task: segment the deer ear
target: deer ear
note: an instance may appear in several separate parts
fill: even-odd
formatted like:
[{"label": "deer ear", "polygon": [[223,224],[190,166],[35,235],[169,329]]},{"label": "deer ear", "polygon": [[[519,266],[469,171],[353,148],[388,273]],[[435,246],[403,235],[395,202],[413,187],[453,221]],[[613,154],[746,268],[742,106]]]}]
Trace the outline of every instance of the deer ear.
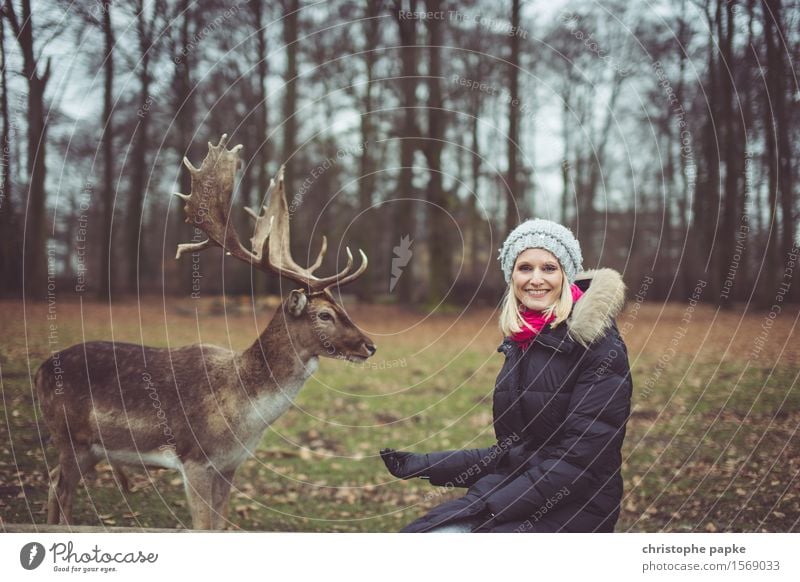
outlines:
[{"label": "deer ear", "polygon": [[290,314],[295,317],[299,317],[304,311],[307,305],[308,300],[306,295],[302,290],[296,289],[290,292],[290,294],[287,305]]}]

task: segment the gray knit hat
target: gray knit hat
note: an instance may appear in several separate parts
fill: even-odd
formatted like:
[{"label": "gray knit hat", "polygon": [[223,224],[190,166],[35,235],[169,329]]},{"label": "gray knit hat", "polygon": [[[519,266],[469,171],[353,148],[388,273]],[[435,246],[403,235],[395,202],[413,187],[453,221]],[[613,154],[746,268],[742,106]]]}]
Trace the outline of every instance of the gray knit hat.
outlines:
[{"label": "gray knit hat", "polygon": [[533,219],[520,224],[510,233],[499,252],[499,258],[506,282],[510,282],[512,272],[516,259],[521,252],[533,248],[541,248],[550,252],[558,259],[567,279],[571,282],[575,281],[576,276],[582,269],[582,256],[579,243],[569,229],[555,222],[542,219]]}]

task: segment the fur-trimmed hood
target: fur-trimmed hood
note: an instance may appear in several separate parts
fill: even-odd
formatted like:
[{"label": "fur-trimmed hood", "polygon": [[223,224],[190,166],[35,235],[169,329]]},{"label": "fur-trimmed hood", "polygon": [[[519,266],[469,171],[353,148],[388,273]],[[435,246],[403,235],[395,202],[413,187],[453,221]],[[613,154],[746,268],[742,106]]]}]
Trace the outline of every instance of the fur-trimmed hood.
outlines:
[{"label": "fur-trimmed hood", "polygon": [[571,338],[582,345],[587,346],[604,335],[611,326],[615,317],[621,312],[624,304],[626,288],[621,276],[617,271],[607,268],[585,271],[578,275],[575,282],[584,292],[583,296],[575,303],[571,314],[566,323]]}]

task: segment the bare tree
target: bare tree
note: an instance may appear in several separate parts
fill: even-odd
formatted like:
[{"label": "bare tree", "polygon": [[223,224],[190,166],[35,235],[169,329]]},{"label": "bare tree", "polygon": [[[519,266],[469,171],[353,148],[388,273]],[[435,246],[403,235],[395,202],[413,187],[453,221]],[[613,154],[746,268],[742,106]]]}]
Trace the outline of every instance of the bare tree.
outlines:
[{"label": "bare tree", "polygon": [[[417,58],[416,53],[417,37],[416,20],[402,17],[403,10],[417,11],[417,0],[410,0],[408,9],[404,8],[402,0],[396,0],[392,10],[399,28],[400,44],[401,76],[399,80],[403,115],[402,125],[399,134],[401,152],[400,157],[400,174],[398,188],[401,197],[411,200],[416,196],[413,181],[414,173],[413,169],[415,153],[417,149],[416,139],[419,134],[416,121]],[[416,222],[414,214],[408,211],[410,204],[397,204],[394,225],[393,241],[409,240],[414,232]],[[408,304],[414,302],[414,265],[413,261],[406,265],[402,277],[397,280],[396,290],[400,302]]]},{"label": "bare tree", "polygon": [[[465,91],[459,85],[456,90],[449,93],[450,109],[460,111],[463,115],[456,116],[453,131],[462,133],[464,148],[463,154],[467,157],[467,169],[463,178],[470,186],[466,202],[465,238],[468,278],[472,285],[478,285],[483,268],[480,258],[486,247],[483,235],[485,226],[479,208],[484,168],[483,157],[490,153],[483,142],[485,131],[480,131],[485,122],[485,114],[488,105],[486,97],[478,91]],[[443,77],[447,78],[449,73],[494,83],[493,75],[499,68],[491,53],[495,46],[493,36],[486,28],[453,26],[451,32],[452,46],[462,47],[466,50],[453,53],[454,60]]]},{"label": "bare tree", "polygon": [[[506,236],[516,226],[520,219],[519,206],[523,197],[520,191],[521,186],[518,179],[519,122],[519,75],[520,53],[520,39],[518,34],[510,34],[509,86],[510,95],[508,117],[508,157],[506,229]],[[520,24],[520,0],[512,0],[511,21],[512,31],[518,31]]]},{"label": "bare tree", "polygon": [[[682,0],[681,10],[677,26],[679,45],[677,49],[679,65],[678,70],[678,77],[675,92],[678,105],[685,111],[684,106],[686,102],[686,87],[685,76],[688,58],[687,52],[692,33],[686,12],[686,0]],[[681,148],[679,157],[681,182],[681,193],[678,206],[680,221],[679,231],[684,236],[688,236],[690,228],[690,191],[694,177],[690,173],[689,158]],[[684,252],[685,259],[680,278],[683,286],[683,295],[687,294],[694,284],[691,280],[691,272],[687,265],[691,266],[691,261]],[[679,132],[677,144],[674,146],[680,149],[682,138]]]},{"label": "bare tree", "polygon": [[255,95],[257,111],[255,118],[255,132],[258,142],[258,147],[254,157],[257,171],[257,184],[259,196],[267,191],[269,181],[269,171],[268,166],[272,149],[270,144],[266,139],[269,121],[269,106],[266,96],[267,79],[269,72],[269,65],[267,55],[266,26],[264,20],[264,4],[259,0],[249,0],[249,7],[253,17],[253,26],[255,31],[256,45],[256,67],[258,80],[255,89]]},{"label": "bare tree", "polygon": [[102,243],[101,254],[100,276],[97,292],[100,299],[108,299],[111,289],[112,240],[112,228],[114,199],[115,195],[114,166],[113,92],[115,35],[111,19],[111,0],[102,0],[102,26],[105,52],[104,63],[104,88],[102,124],[103,176],[102,192],[103,206]]},{"label": "bare tree", "polygon": [[[443,20],[430,18],[427,22],[429,34],[428,52],[429,56],[427,123],[427,138],[423,149],[429,169],[429,178],[427,186],[427,197],[430,207],[428,212],[429,284],[427,296],[429,303],[434,304],[444,298],[451,283],[451,264],[452,250],[448,241],[448,236],[450,206],[448,198],[448,193],[444,191],[442,176],[442,152],[444,144],[445,128],[448,117],[444,107],[441,85],[442,66],[441,57],[441,47],[443,43]],[[443,3],[439,0],[427,0],[426,5],[429,12],[441,12]]]},{"label": "bare tree", "polygon": [[574,195],[574,183],[571,168],[571,157],[573,152],[571,142],[572,130],[570,120],[572,113],[572,93],[571,68],[565,73],[566,79],[561,90],[562,108],[562,119],[561,123],[563,150],[561,167],[562,173],[562,194],[560,215],[563,223],[569,223],[570,219],[571,199]]},{"label": "bare tree", "polygon": [[[364,6],[364,31],[366,48],[363,59],[366,78],[361,104],[360,131],[363,148],[359,162],[359,206],[362,213],[366,212],[372,207],[375,187],[375,129],[372,122],[373,110],[375,106],[375,63],[381,32],[379,15],[381,6],[377,2],[367,1]],[[360,246],[367,247],[370,242],[376,240],[375,222],[371,220],[362,220],[359,235]],[[359,290],[362,299],[370,297],[374,290],[377,270],[373,270],[366,273]]]},{"label": "bare tree", "polygon": [[[597,43],[618,62],[624,62],[627,46],[616,38],[606,19],[606,12],[592,9],[571,11],[568,18],[561,16],[553,31],[551,39],[563,57],[551,65],[559,77],[563,102],[563,120],[562,136],[565,148],[562,161],[563,196],[561,213],[577,231],[585,246],[585,262],[592,265],[597,259],[597,254],[603,246],[599,240],[598,217],[595,207],[603,177],[607,174],[607,161],[618,103],[627,74],[623,67],[597,63],[598,54],[588,49],[586,42],[580,43],[590,29]],[[619,19],[623,18],[625,10],[622,4],[614,4]],[[574,197],[576,212],[572,215],[571,202]]]},{"label": "bare tree", "polygon": [[131,170],[131,180],[126,212],[126,262],[128,287],[131,291],[137,287],[141,270],[139,249],[143,216],[143,204],[148,174],[147,158],[150,141],[151,107],[153,100],[150,91],[152,81],[151,64],[157,54],[161,38],[161,27],[166,11],[166,6],[163,0],[156,1],[148,13],[144,0],[132,0],[138,44],[138,61],[139,101],[140,105],[130,166]]},{"label": "bare tree", "polygon": [[[738,101],[737,92],[735,84],[738,66],[738,57],[734,50],[734,40],[735,28],[733,6],[729,1],[725,6],[725,17],[717,22],[720,51],[719,91],[720,129],[723,140],[723,155],[725,162],[724,207],[722,222],[722,243],[718,246],[721,257],[718,264],[719,271],[717,276],[724,285],[732,258],[735,252],[737,228],[742,209],[743,196],[739,193],[743,162],[743,154],[742,149],[743,137],[739,120],[741,113],[741,103],[736,111],[734,100]],[[730,309],[730,294],[723,285],[721,292],[722,306]]]},{"label": "bare tree", "polygon": [[[191,41],[195,29],[200,26],[204,6],[187,0],[180,0],[170,17],[170,21],[175,28],[175,36],[171,37],[172,60],[174,64],[173,75],[173,116],[176,132],[174,143],[180,158],[185,156],[194,159],[201,154],[194,144],[194,138],[197,94],[192,77],[193,66],[198,59]],[[187,260],[176,265],[178,276],[174,277],[174,291],[185,290],[191,274],[192,264]],[[189,191],[191,187],[191,177],[189,171],[182,167],[179,181],[181,191]],[[177,233],[182,231],[185,219],[177,212],[174,217],[175,227],[173,232]],[[199,269],[200,258],[195,268]]]},{"label": "bare tree", "polygon": [[[252,130],[255,137],[254,163],[256,167],[256,176],[257,196],[262,196],[266,193],[269,183],[269,165],[273,149],[271,142],[267,139],[269,124],[269,103],[267,97],[267,85],[269,70],[265,16],[265,4],[260,0],[249,0],[248,6],[252,17],[252,25],[255,32],[255,52],[257,79],[255,83],[254,103],[255,111]],[[278,283],[274,278],[270,279],[255,272],[251,274],[257,282],[255,286],[260,289],[277,291]]]},{"label": "bare tree", "polygon": [[0,73],[2,77],[2,94],[0,98],[0,109],[2,113],[2,133],[0,137],[0,266],[4,274],[0,281],[0,295],[17,295],[21,287],[21,275],[20,262],[21,254],[19,249],[16,218],[13,205],[12,158],[10,151],[11,127],[10,127],[7,66],[5,39],[5,18],[0,16]]},{"label": "bare tree", "polygon": [[[283,150],[285,156],[293,156],[297,147],[297,120],[295,115],[297,110],[298,64],[298,48],[300,0],[282,0],[284,13],[283,24],[283,40],[286,52],[286,66],[284,78],[285,90],[282,115],[283,129]],[[295,164],[287,163],[285,179],[288,191],[293,192],[295,183]]]},{"label": "bare tree", "polygon": [[36,57],[34,46],[33,19],[30,0],[21,0],[21,20],[17,16],[12,0],[6,0],[3,10],[19,43],[23,58],[23,76],[27,79],[28,87],[27,106],[28,110],[27,167],[29,179],[27,205],[25,211],[24,291],[28,297],[43,298],[47,273],[46,254],[45,250],[47,238],[46,227],[46,193],[45,189],[46,165],[47,122],[45,110],[44,95],[50,76],[50,59],[46,58],[43,72],[39,73],[40,59]]},{"label": "bare tree", "polygon": [[[768,237],[767,258],[769,266],[768,279],[770,295],[774,294],[774,287],[782,279],[782,261],[793,248],[795,236],[794,203],[792,188],[792,160],[789,131],[785,78],[792,73],[786,69],[784,54],[787,48],[783,41],[786,37],[783,21],[781,0],[762,0],[764,38],[767,60],[766,90],[764,110],[765,118],[770,210],[770,225]],[[778,208],[782,214],[778,221]]]}]

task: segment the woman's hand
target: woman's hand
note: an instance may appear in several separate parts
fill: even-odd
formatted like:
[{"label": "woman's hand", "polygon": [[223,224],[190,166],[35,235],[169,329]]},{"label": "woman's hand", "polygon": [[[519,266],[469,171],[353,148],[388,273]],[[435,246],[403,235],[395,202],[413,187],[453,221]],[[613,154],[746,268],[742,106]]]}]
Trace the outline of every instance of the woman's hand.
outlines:
[{"label": "woman's hand", "polygon": [[416,477],[426,478],[429,467],[428,458],[427,454],[418,454],[386,448],[387,449],[381,449],[380,454],[387,468],[392,475],[401,479],[408,479]]}]

